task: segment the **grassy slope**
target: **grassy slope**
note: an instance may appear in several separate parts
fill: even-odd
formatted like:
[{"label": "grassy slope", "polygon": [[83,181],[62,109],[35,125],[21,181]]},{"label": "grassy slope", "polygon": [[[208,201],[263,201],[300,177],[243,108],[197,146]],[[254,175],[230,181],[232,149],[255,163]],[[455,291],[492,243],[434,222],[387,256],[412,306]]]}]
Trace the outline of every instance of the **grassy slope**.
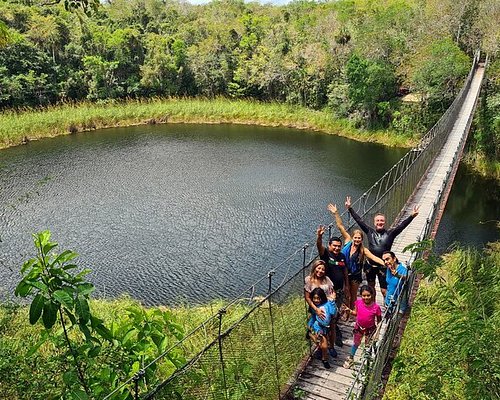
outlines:
[{"label": "grassy slope", "polygon": [[100,104],[88,103],[68,104],[37,110],[26,110],[22,112],[9,112],[0,113],[0,148],[21,144],[25,140],[31,140],[102,128],[149,123],[230,123],[293,127],[301,129],[309,129],[339,135],[366,142],[376,142],[393,146],[409,146],[415,142],[415,138],[399,135],[389,131],[366,131],[353,128],[348,121],[334,119],[327,111],[316,111],[301,107],[275,103],[261,103],[243,100],[218,99],[158,99],[138,101],[130,100],[125,102]]},{"label": "grassy slope", "polygon": [[[63,349],[58,349],[50,342],[43,345],[36,354],[28,358],[24,355],[39,339],[43,329],[40,323],[33,326],[29,324],[27,307],[0,305],[0,398],[17,399],[49,399],[57,397],[63,384],[61,380],[63,373],[73,367],[62,362],[61,355]],[[223,340],[224,355],[226,362],[227,384],[230,390],[239,392],[242,398],[263,399],[273,399],[278,389],[272,387],[275,374],[274,359],[267,303],[263,304]],[[284,382],[293,373],[300,359],[306,353],[307,343],[304,339],[305,320],[303,299],[300,295],[291,298],[287,303],[273,306],[280,372]],[[199,360],[192,371],[181,375],[180,379],[174,381],[172,387],[184,393],[184,399],[196,399],[207,387],[221,377],[218,365],[218,347],[214,346],[207,355]],[[225,304],[221,301],[215,301],[207,305],[194,307],[180,306],[170,309],[176,322],[183,327],[186,334],[219,311]],[[93,314],[105,320],[106,326],[125,317],[127,307],[138,303],[128,298],[112,300],[92,300],[91,307]],[[216,337],[218,330],[218,318],[182,344],[180,350],[188,360]],[[251,308],[246,303],[231,306],[224,315],[223,332]],[[160,363],[158,379],[162,380],[168,377],[161,374],[162,368]],[[168,394],[164,393],[157,398],[168,398]]]},{"label": "grassy slope", "polygon": [[459,249],[445,256],[444,263],[437,271],[437,277],[431,282],[422,282],[397,356],[395,360],[384,398],[386,400],[437,400],[500,399],[500,242],[496,242],[484,253],[471,249]]}]

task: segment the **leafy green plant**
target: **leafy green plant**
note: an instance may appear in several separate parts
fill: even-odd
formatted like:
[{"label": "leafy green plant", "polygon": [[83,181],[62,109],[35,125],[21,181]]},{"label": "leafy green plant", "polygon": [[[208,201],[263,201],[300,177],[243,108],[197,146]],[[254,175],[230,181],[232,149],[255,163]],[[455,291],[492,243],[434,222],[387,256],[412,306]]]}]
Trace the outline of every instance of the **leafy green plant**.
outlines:
[{"label": "leafy green plant", "polygon": [[[179,350],[170,352],[166,351],[172,343],[182,338],[184,334],[182,327],[176,323],[171,312],[157,309],[146,309],[138,305],[128,306],[126,316],[112,323],[110,328],[106,327],[103,320],[92,314],[89,304],[90,296],[95,287],[84,278],[91,271],[87,268],[79,272],[73,261],[77,255],[74,251],[66,250],[59,254],[52,251],[58,244],[51,241],[49,230],[34,235],[34,243],[38,253],[36,257],[25,262],[21,270],[23,277],[17,286],[15,292],[16,296],[32,298],[29,310],[29,322],[33,325],[40,321],[44,327],[40,340],[28,350],[27,357],[34,355],[45,342],[52,341],[56,349],[68,349],[60,355],[64,362],[71,361],[75,368],[64,372],[62,379],[66,389],[63,394],[63,398],[74,399],[101,398],[113,391],[113,399],[132,399],[131,388],[121,383],[132,378],[134,382],[146,389],[157,382],[156,372],[160,370],[166,377],[186,362]],[[164,356],[165,360],[158,364],[156,359]],[[57,325],[61,326],[59,330],[52,329]]]},{"label": "leafy green plant", "polygon": [[[77,255],[74,251],[66,250],[59,254],[51,252],[58,244],[50,241],[50,231],[44,231],[34,236],[34,242],[38,252],[37,257],[26,261],[21,270],[23,278],[14,290],[16,295],[22,297],[33,295],[29,311],[29,320],[31,324],[36,324],[40,317],[45,328],[40,341],[29,350],[28,356],[34,354],[41,345],[50,338],[50,330],[58,320],[63,332],[64,340],[73,358],[77,373],[76,377],[84,391],[78,388],[73,391],[71,396],[90,395],[90,389],[85,377],[81,359],[82,355],[93,356],[98,354],[101,348],[101,339],[112,340],[112,336],[101,320],[91,315],[88,302],[89,296],[94,290],[94,286],[90,283],[85,281],[84,277],[91,270],[85,269],[75,274],[70,273],[78,267],[71,262]],[[68,333],[76,328],[84,335],[84,344],[78,345],[72,342]],[[73,387],[73,374],[67,373],[64,378],[65,383]]]}]

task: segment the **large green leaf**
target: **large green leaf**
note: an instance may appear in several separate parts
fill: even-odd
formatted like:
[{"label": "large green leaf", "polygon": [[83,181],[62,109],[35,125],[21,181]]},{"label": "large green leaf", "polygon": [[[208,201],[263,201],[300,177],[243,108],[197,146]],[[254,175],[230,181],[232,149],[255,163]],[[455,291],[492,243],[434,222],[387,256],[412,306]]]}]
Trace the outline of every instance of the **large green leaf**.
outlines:
[{"label": "large green leaf", "polygon": [[94,285],[88,282],[84,282],[86,283],[79,284],[77,285],[77,289],[79,293],[80,294],[86,296],[92,293],[95,289]]},{"label": "large green leaf", "polygon": [[32,291],[33,287],[33,286],[29,284],[24,280],[22,280],[17,286],[15,290],[15,294],[16,296],[25,297]]},{"label": "large green leaf", "polygon": [[49,292],[48,291],[48,287],[43,282],[39,281],[34,281],[36,282],[30,282],[31,285],[36,288],[45,293]]},{"label": "large green leaf", "polygon": [[58,308],[52,301],[46,301],[44,304],[42,317],[43,323],[46,329],[50,329],[54,324],[57,318],[57,314]]},{"label": "large green leaf", "polygon": [[95,331],[104,339],[111,341],[113,340],[113,335],[109,329],[107,328],[102,324],[99,324],[94,327]]},{"label": "large green leaf", "polygon": [[49,242],[50,243],[46,243],[43,247],[43,252],[44,254],[48,254],[50,250],[51,250],[56,247],[57,247],[57,243]]},{"label": "large green leaf", "polygon": [[79,255],[75,252],[70,250],[66,250],[57,256],[57,257],[54,262],[59,264],[63,264],[77,257]]},{"label": "large green leaf", "polygon": [[73,308],[73,300],[72,298],[66,291],[62,290],[56,290],[53,294],[53,296],[56,300],[67,308],[67,309],[72,310]]},{"label": "large green leaf", "polygon": [[90,311],[87,299],[81,296],[78,296],[76,300],[75,307],[76,314],[77,314],[81,323],[86,323],[89,321],[90,317]]},{"label": "large green leaf", "polygon": [[34,298],[31,304],[29,312],[29,320],[30,324],[34,325],[38,320],[41,316],[45,301],[45,299],[39,292]]},{"label": "large green leaf", "polygon": [[23,264],[23,265],[21,269],[21,273],[23,274],[37,262],[37,260],[35,259],[31,259],[27,261]]},{"label": "large green leaf", "polygon": [[88,400],[89,398],[88,396],[83,390],[79,389],[74,389],[69,395],[71,399],[78,400]]}]

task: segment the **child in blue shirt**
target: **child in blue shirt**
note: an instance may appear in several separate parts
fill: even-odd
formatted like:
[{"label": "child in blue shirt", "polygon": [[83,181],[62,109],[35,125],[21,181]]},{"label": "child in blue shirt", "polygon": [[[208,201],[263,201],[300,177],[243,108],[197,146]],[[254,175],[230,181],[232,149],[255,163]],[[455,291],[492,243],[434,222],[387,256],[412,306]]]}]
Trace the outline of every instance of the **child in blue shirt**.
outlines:
[{"label": "child in blue shirt", "polygon": [[328,340],[327,338],[331,320],[337,313],[337,308],[334,300],[328,300],[324,290],[320,288],[316,288],[311,291],[310,295],[313,302],[319,309],[323,309],[325,313],[325,318],[323,319],[311,310],[312,314],[308,322],[308,327],[310,331],[312,340],[317,343],[321,349],[322,361],[325,368],[330,368],[330,365],[328,361]]}]

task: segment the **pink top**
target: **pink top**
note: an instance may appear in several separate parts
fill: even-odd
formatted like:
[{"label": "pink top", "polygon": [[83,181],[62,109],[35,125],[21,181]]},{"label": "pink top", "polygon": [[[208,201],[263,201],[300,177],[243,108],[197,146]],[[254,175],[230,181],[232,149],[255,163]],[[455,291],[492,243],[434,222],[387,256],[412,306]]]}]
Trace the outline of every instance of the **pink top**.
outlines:
[{"label": "pink top", "polygon": [[334,292],[334,288],[333,283],[330,279],[330,278],[325,276],[325,278],[322,284],[320,285],[311,282],[311,280],[310,276],[306,276],[305,281],[304,290],[309,293],[314,289],[318,287],[322,288],[324,291],[327,297],[332,296]]},{"label": "pink top", "polygon": [[381,317],[381,308],[376,302],[372,302],[370,305],[366,305],[362,299],[358,299],[355,301],[355,305],[357,312],[357,317],[356,321],[359,326],[364,329],[371,328],[376,325],[376,318],[377,316]]}]

